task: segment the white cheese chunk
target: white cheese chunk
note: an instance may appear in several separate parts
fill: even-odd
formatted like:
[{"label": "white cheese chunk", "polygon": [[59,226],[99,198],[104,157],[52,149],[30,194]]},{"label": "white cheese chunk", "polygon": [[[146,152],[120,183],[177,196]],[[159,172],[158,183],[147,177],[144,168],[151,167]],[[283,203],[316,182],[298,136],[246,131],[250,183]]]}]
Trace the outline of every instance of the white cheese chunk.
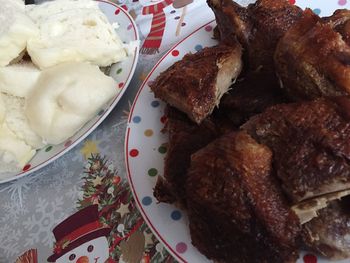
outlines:
[{"label": "white cheese chunk", "polygon": [[37,35],[38,35],[38,28],[30,18],[24,13],[24,9],[22,9],[17,1],[14,2],[6,0],[0,0],[0,62],[0,66],[5,66],[15,59],[25,50],[28,39]]},{"label": "white cheese chunk", "polygon": [[98,67],[87,63],[73,63],[61,64],[47,69],[42,72],[34,88],[28,96],[25,113],[29,120],[31,127],[47,142],[53,144],[57,144],[61,143],[73,135],[89,120],[102,109],[103,106],[115,96],[118,92],[115,81],[110,77],[103,74]]},{"label": "white cheese chunk", "polygon": [[24,111],[25,107],[25,99],[23,98],[13,96],[5,94],[2,94],[2,97],[6,111],[6,115],[4,121],[8,127],[18,138],[22,140],[27,144],[36,149],[42,148],[45,144],[40,136],[36,134],[29,124],[29,123]]},{"label": "white cheese chunk", "polygon": [[2,98],[2,94],[0,92],[0,126],[2,125],[5,118],[6,111],[5,108],[4,102]]},{"label": "white cheese chunk", "polygon": [[16,64],[10,65],[6,67],[0,67],[0,91],[11,95],[25,98],[30,90],[32,89],[38,78],[40,74],[40,70],[33,64],[28,62],[24,62]]},{"label": "white cheese chunk", "polygon": [[35,150],[28,145],[23,141],[18,138],[8,127],[5,123],[0,127],[0,173],[7,172],[14,172],[19,170],[23,168],[27,163],[35,154]]},{"label": "white cheese chunk", "polygon": [[[123,47],[123,44],[110,23],[107,18],[99,8],[73,8],[47,16],[46,13],[50,13],[50,1],[45,6],[39,5],[30,12],[29,15],[33,12],[42,13],[41,16],[37,14],[32,18],[40,17],[38,24],[40,31],[39,37],[28,40],[27,50],[32,60],[39,68],[43,69],[65,62],[88,62],[100,66],[108,66],[116,62],[123,60],[126,56],[126,52]],[[74,1],[60,1],[52,2],[55,4],[73,2]]]}]

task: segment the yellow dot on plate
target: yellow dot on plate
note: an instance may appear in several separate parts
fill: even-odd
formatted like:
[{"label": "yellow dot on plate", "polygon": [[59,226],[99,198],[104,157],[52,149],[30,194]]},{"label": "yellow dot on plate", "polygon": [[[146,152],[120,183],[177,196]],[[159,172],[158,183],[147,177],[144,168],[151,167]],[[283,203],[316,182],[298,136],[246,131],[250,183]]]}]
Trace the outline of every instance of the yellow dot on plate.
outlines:
[{"label": "yellow dot on plate", "polygon": [[153,130],[149,129],[147,129],[146,131],[145,129],[144,135],[148,137],[151,137],[153,134]]}]

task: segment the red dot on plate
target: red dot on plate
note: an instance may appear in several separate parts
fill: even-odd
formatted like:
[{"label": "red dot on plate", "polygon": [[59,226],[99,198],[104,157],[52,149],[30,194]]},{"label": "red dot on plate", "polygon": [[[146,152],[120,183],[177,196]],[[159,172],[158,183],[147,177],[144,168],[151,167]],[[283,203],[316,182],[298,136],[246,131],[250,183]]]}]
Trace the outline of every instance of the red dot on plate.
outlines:
[{"label": "red dot on plate", "polygon": [[118,15],[120,13],[120,9],[118,9],[120,8],[116,9],[115,14],[116,15]]},{"label": "red dot on plate", "polygon": [[179,51],[178,50],[174,50],[170,53],[175,57],[179,55]]},{"label": "red dot on plate", "polygon": [[23,170],[24,172],[30,169],[31,167],[31,165],[30,164],[26,164],[23,168]]},{"label": "red dot on plate", "polygon": [[64,147],[69,147],[72,143],[71,139],[70,141],[69,139],[64,145]]},{"label": "red dot on plate", "polygon": [[307,254],[303,257],[304,263],[317,263],[317,257],[315,255],[309,254]]},{"label": "red dot on plate", "polygon": [[166,123],[167,119],[167,117],[166,116],[162,116],[160,120],[162,124],[163,122],[163,124]]},{"label": "red dot on plate", "polygon": [[122,82],[118,84],[119,88],[122,88],[124,85],[124,83]]},{"label": "red dot on plate", "polygon": [[295,4],[296,1],[294,0],[290,0],[288,1],[292,4]]},{"label": "red dot on plate", "polygon": [[137,157],[139,155],[139,151],[136,149],[132,149],[129,154],[130,154],[131,157]]}]

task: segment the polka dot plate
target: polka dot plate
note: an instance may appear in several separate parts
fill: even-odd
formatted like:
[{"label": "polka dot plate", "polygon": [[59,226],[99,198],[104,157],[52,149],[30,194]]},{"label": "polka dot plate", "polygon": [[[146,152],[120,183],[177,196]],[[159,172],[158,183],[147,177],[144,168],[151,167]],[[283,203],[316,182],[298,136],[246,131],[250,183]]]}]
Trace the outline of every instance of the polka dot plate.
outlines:
[{"label": "polka dot plate", "polygon": [[[161,132],[164,126],[166,119],[164,115],[165,104],[154,97],[148,85],[162,72],[189,52],[193,53],[200,50],[204,47],[216,45],[216,41],[212,39],[212,31],[215,26],[215,20],[205,24],[176,45],[157,63],[140,88],[133,105],[129,117],[125,143],[125,153],[128,178],[135,198],[141,213],[153,232],[173,256],[180,262],[200,263],[211,262],[206,257],[199,253],[197,249],[192,246],[188,225],[188,219],[185,212],[172,205],[157,202],[153,195],[153,190],[158,176],[163,175],[164,159],[167,149],[167,135]],[[293,3],[298,5],[303,8],[309,7],[316,13],[323,15],[330,15],[335,9],[342,8],[350,8],[350,1],[342,0],[289,0]],[[298,263],[324,263],[328,261],[311,253],[301,251]],[[246,4],[253,1],[242,1],[241,3]],[[349,260],[343,260],[342,263],[349,262]]]},{"label": "polka dot plate", "polygon": [[[116,88],[119,92],[104,108],[72,137],[67,140],[63,143],[58,145],[48,145],[44,148],[38,151],[31,161],[23,167],[22,171],[18,173],[14,173],[0,174],[0,183],[4,183],[9,181],[14,180],[29,174],[47,165],[51,162],[58,158],[71,149],[87,136],[104,120],[116,105],[121,98],[127,88],[135,70],[138,59],[139,47],[135,44],[135,50],[124,60],[111,66],[109,75],[115,79],[116,83]],[[129,14],[122,8],[110,2],[99,0],[99,6],[111,23],[117,23],[120,25],[116,30],[121,39],[124,43],[128,43],[132,41],[138,41],[139,39],[138,31],[135,23]]]}]

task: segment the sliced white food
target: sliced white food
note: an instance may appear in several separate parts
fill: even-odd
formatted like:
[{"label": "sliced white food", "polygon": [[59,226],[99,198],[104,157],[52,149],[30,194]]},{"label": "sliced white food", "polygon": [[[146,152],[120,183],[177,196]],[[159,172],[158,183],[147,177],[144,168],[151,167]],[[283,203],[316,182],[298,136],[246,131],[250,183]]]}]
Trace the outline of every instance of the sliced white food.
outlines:
[{"label": "sliced white food", "polygon": [[21,63],[10,65],[6,67],[0,67],[0,91],[11,95],[25,98],[29,92],[35,84],[40,74],[40,70],[33,64],[29,62],[21,62]]},{"label": "sliced white food", "polygon": [[78,8],[63,11],[41,19],[38,25],[40,29],[40,33],[37,38],[33,38],[28,41],[27,50],[33,62],[42,69],[47,68],[65,62],[88,62],[100,66],[107,66],[120,61],[126,57],[126,52],[120,39],[113,27],[100,9],[86,8]]},{"label": "sliced white food", "polygon": [[5,123],[0,128],[0,173],[9,172],[13,172],[17,171],[25,166],[35,154],[35,150],[17,137],[8,127]]},{"label": "sliced white food", "polygon": [[0,0],[0,51],[0,66],[5,66],[22,54],[26,47],[28,39],[29,39],[38,35],[38,28],[34,23],[24,12],[17,1]]},{"label": "sliced white food", "polygon": [[4,102],[2,98],[2,94],[0,92],[0,126],[2,125],[5,118],[6,111],[5,108]]},{"label": "sliced white food", "polygon": [[6,111],[6,115],[4,121],[8,127],[18,138],[22,140],[27,144],[36,149],[42,148],[45,145],[42,138],[32,129],[26,116],[24,111],[25,107],[25,99],[23,98],[13,96],[5,94],[2,94],[2,97]]},{"label": "sliced white food", "polygon": [[27,98],[27,103],[25,111],[31,126],[46,142],[53,144],[57,144],[61,143],[76,133],[81,127],[101,110],[105,104],[117,95],[118,91],[115,81],[110,77],[103,74],[98,67],[87,63],[76,63],[72,62],[58,65],[45,70],[41,74],[34,88]]}]

